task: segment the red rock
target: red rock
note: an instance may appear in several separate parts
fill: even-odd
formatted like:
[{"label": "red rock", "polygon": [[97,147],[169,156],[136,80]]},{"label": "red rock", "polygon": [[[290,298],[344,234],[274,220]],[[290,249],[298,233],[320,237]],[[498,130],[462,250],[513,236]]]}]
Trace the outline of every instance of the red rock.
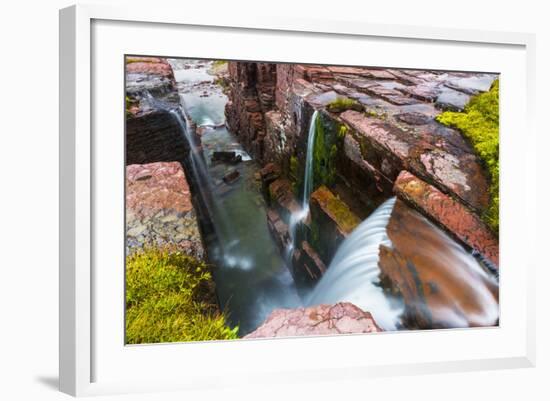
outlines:
[{"label": "red rock", "polygon": [[463,205],[407,171],[401,171],[395,183],[394,190],[399,197],[420,211],[434,222],[442,227],[469,247],[478,251],[498,267],[499,261],[499,245],[496,237],[477,215]]},{"label": "red rock", "polygon": [[412,140],[404,133],[400,130],[391,126],[383,121],[373,118],[369,118],[363,113],[351,110],[348,110],[340,115],[340,118],[347,124],[357,131],[357,133],[370,141],[373,145],[384,148],[401,160],[407,159],[412,145]]},{"label": "red rock", "polygon": [[289,221],[290,214],[291,214],[300,210],[300,206],[293,193],[292,186],[288,180],[280,178],[272,182],[269,186],[269,196],[270,204],[274,205],[286,221]]},{"label": "red rock", "polygon": [[371,314],[362,310],[353,304],[345,302],[332,305],[320,305],[306,308],[288,309],[277,309],[272,312],[260,327],[255,330],[244,337],[245,339],[302,336],[329,335],[382,332],[382,330],[376,323]]},{"label": "red rock", "polygon": [[412,97],[423,101],[430,102],[435,102],[441,91],[434,86],[422,85],[417,85],[419,86],[406,87],[399,90]]},{"label": "red rock", "polygon": [[450,237],[419,213],[398,200],[395,205],[386,230],[391,241],[392,247],[381,246],[379,265],[381,272],[382,282],[401,295],[405,306],[404,323],[410,328],[434,329],[479,326],[491,326],[497,324],[499,316],[498,300],[499,296],[498,283],[488,271],[484,270],[470,253],[465,250]]},{"label": "red rock", "polygon": [[359,112],[349,110],[339,115],[341,120],[354,130],[352,134],[361,145],[363,159],[389,179],[393,181],[401,170],[406,169],[421,177],[445,192],[453,193],[468,205],[478,210],[484,209],[488,203],[488,182],[478,158],[464,148],[455,146],[437,146],[424,140],[425,135],[419,137],[382,119],[371,117]]},{"label": "red rock", "polygon": [[268,229],[278,245],[279,249],[285,249],[287,245],[290,240],[288,230],[288,225],[283,222],[280,217],[277,211],[271,208],[267,212],[267,217]]},{"label": "red rock", "polygon": [[149,164],[137,165],[130,165],[126,167],[126,209],[131,211],[139,216],[146,216],[154,214],[161,209],[170,209],[181,213],[186,212],[192,209],[191,196],[188,184],[183,170],[179,162],[158,162]]},{"label": "red rock", "polygon": [[322,275],[326,272],[326,266],[312,247],[307,241],[303,241],[301,245],[301,250],[299,260],[297,265],[304,268],[310,280],[314,282],[320,279]]},{"label": "red rock", "polygon": [[126,71],[129,73],[141,73],[148,74],[157,75],[173,79],[173,72],[171,67],[169,64],[162,62],[133,62],[126,65]]}]

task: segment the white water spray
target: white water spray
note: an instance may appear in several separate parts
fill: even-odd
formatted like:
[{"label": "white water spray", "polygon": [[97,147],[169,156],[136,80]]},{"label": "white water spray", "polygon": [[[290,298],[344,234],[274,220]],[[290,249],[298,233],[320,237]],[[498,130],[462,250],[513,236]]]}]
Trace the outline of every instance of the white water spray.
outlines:
[{"label": "white water spray", "polygon": [[380,326],[386,330],[395,330],[402,311],[400,307],[391,304],[391,300],[383,291],[379,284],[380,270],[378,266],[380,245],[391,246],[391,242],[387,235],[386,228],[390,218],[396,199],[392,198],[385,202],[355,229],[339,247],[328,269],[316,286],[306,301],[306,305],[333,304],[339,302],[351,302],[366,311],[370,311]]},{"label": "white water spray", "polygon": [[318,112],[316,109],[311,118],[308,134],[305,169],[304,173],[303,192],[301,208],[290,215],[289,226],[289,233],[290,241],[286,249],[286,261],[290,264],[293,252],[296,246],[296,231],[297,227],[309,214],[309,202],[312,190],[313,190],[313,156],[315,141],[317,118],[318,120]]}]

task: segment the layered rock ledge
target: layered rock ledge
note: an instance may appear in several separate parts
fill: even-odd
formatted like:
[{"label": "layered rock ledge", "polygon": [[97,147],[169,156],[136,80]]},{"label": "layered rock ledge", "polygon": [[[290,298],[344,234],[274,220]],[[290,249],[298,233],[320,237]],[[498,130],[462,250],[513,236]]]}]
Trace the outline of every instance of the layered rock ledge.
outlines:
[{"label": "layered rock ledge", "polygon": [[[466,247],[481,254],[490,263],[498,266],[498,233],[493,233],[481,220],[489,204],[489,175],[472,146],[458,130],[444,126],[435,119],[444,110],[463,111],[472,96],[489,90],[498,74],[409,70],[383,68],[229,62],[229,75],[226,80],[229,101],[226,107],[227,123],[245,147],[265,168],[266,174],[261,176],[265,195],[271,207],[268,217],[271,229],[283,252],[288,249],[290,216],[301,203],[308,137],[314,112],[319,111],[315,127],[316,135],[312,165],[314,189],[322,188],[321,192],[312,194],[310,217],[297,229],[292,268],[296,278],[304,277],[314,282],[320,277],[349,230],[342,230],[342,217],[338,214],[327,212],[326,203],[319,203],[317,195],[328,194],[360,221],[364,219],[383,202],[396,194]],[[404,170],[421,182],[413,196],[402,187]],[[304,255],[310,255],[308,264],[303,263]]]},{"label": "layered rock ledge", "polygon": [[173,245],[178,250],[200,259],[204,257],[204,252],[196,216],[192,205],[189,187],[183,170],[179,162],[159,162],[141,165],[130,165],[126,167],[126,219],[127,251],[131,252],[144,246],[165,245]]}]

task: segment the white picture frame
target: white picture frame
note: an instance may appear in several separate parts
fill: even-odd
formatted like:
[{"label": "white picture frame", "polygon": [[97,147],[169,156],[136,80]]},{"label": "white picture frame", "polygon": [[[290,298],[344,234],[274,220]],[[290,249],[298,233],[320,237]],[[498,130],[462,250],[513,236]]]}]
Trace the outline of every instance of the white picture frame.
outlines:
[{"label": "white picture frame", "polygon": [[[74,396],[179,389],[191,389],[246,384],[246,380],[284,382],[439,372],[530,367],[535,364],[534,273],[536,252],[529,252],[521,260],[514,250],[514,242],[521,229],[535,226],[536,209],[527,206],[526,194],[514,194],[506,183],[519,180],[533,192],[535,178],[526,172],[535,170],[535,150],[524,147],[518,150],[512,137],[502,149],[501,219],[502,307],[503,318],[499,328],[401,333],[387,335],[247,341],[125,347],[117,330],[123,329],[123,315],[118,314],[123,303],[123,294],[120,290],[121,271],[115,285],[104,285],[108,277],[95,271],[105,258],[95,245],[103,209],[98,196],[109,196],[108,189],[120,184],[115,173],[112,182],[105,184],[99,177],[121,161],[114,145],[114,153],[105,152],[105,140],[94,137],[94,130],[111,120],[100,118],[102,112],[94,101],[104,91],[93,86],[110,74],[122,74],[122,65],[109,62],[124,53],[176,56],[167,44],[157,50],[143,38],[140,48],[119,45],[126,38],[115,33],[131,30],[134,34],[147,30],[148,36],[162,38],[187,29],[186,35],[213,35],[220,33],[247,41],[237,53],[227,43],[218,52],[220,58],[249,58],[254,35],[261,35],[268,40],[308,41],[334,40],[359,46],[363,41],[384,46],[397,45],[405,41],[412,46],[436,46],[442,53],[440,63],[432,68],[452,68],[453,62],[445,57],[445,47],[451,46],[457,55],[472,49],[481,53],[494,48],[494,54],[479,57],[481,67],[483,57],[510,57],[508,81],[502,83],[503,131],[521,129],[523,143],[535,143],[535,133],[532,127],[534,104],[534,34],[479,31],[319,20],[300,20],[289,18],[226,19],[221,15],[197,16],[186,14],[183,9],[119,8],[102,5],[79,5],[60,10],[60,390]],[[160,361],[168,361],[183,355],[197,365],[201,355],[226,361],[242,358],[243,363],[232,370],[248,373],[240,382],[223,370],[187,369],[183,375],[154,372]],[[336,357],[342,347],[380,348],[390,344],[402,351],[399,358],[378,356],[372,351],[370,360],[360,359],[361,354]],[[423,359],[405,350],[443,341],[458,345],[455,350],[435,351],[433,355]],[[120,318],[120,327],[106,318],[94,297],[98,286],[113,305],[113,316]],[[295,54],[270,56],[269,49],[257,50],[259,60],[300,61]],[[506,170],[506,156],[513,148],[521,162],[516,171]],[[494,344],[466,352],[460,343]],[[272,366],[252,365],[259,355],[267,355]],[[120,348],[110,353],[107,337],[113,337]],[[113,114],[112,127],[121,127],[123,116]],[[298,357],[287,369],[283,361],[290,354]],[[340,64],[361,64],[360,58],[348,58]],[[326,351],[324,360],[315,359],[320,346]],[[416,61],[409,59],[396,67],[416,66]],[[121,105],[123,88],[117,82],[112,89],[119,92]],[[518,112],[507,118],[505,112],[519,105]],[[189,57],[208,57],[207,48],[204,53],[193,52]],[[522,262],[519,269],[506,269],[517,260]],[[326,59],[312,60],[302,51],[307,62],[322,62]],[[516,245],[532,246],[524,239]],[[117,245],[123,254],[121,234]],[[98,55],[105,49],[110,55]]]}]

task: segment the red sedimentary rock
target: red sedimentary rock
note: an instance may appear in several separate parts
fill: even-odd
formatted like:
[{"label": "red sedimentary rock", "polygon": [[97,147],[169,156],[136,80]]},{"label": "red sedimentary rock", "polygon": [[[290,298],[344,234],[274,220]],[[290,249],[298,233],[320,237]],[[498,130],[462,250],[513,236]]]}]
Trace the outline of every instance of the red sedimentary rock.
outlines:
[{"label": "red sedimentary rock", "polygon": [[304,308],[290,309],[277,309],[273,311],[261,326],[251,333],[245,336],[246,339],[257,338],[326,335],[381,332],[382,330],[376,323],[371,314],[360,309],[352,303],[345,302],[332,305],[321,305]]},{"label": "red sedimentary rock", "polygon": [[468,246],[478,251],[498,267],[499,261],[499,245],[496,237],[477,215],[460,203],[407,171],[402,171],[395,182],[394,190],[397,195],[418,210],[442,227]]}]

